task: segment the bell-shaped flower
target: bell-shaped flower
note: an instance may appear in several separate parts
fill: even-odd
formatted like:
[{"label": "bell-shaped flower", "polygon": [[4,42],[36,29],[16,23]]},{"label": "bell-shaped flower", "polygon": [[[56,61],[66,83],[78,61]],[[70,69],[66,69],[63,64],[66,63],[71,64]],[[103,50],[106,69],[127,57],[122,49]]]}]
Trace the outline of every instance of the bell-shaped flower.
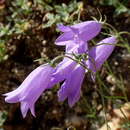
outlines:
[{"label": "bell-shaped flower", "polygon": [[78,64],[76,62],[71,59],[67,58],[64,58],[63,61],[62,61],[56,66],[55,70],[52,75],[51,80],[51,82],[50,82],[48,87],[51,88],[56,84],[60,82],[61,82],[67,78],[65,77],[69,77],[67,76],[71,74],[70,73],[73,71],[74,67]]},{"label": "bell-shaped flower", "polygon": [[[66,44],[66,52],[69,52],[70,50],[77,53],[82,53],[86,52],[87,49],[88,51],[88,44],[86,42],[90,40],[96,36],[98,35],[101,30],[101,23],[100,23],[96,21],[86,21],[88,22],[83,22],[75,25],[69,26],[59,25],[58,28],[60,31],[65,32],[60,36],[59,36],[55,42],[56,46],[57,45],[65,46]],[[72,47],[76,48],[78,49],[73,49],[74,48]]]},{"label": "bell-shaped flower", "polygon": [[66,78],[66,79],[62,85],[59,91],[58,92],[59,101],[64,101],[67,97],[68,99],[68,103],[71,108],[79,99],[80,97],[81,86],[85,75],[85,70],[82,66],[78,64],[78,65],[75,66],[75,67],[71,72]]},{"label": "bell-shaped flower", "polygon": [[58,29],[64,33],[59,37],[57,39],[55,43],[57,45],[64,45],[69,44],[70,41],[75,41],[75,40],[78,36],[79,38],[80,39],[84,41],[88,41],[94,38],[94,37],[98,35],[101,30],[101,23],[100,23],[96,21],[86,21],[88,22],[84,22],[70,26],[58,25]]},{"label": "bell-shaped flower", "polygon": [[[76,54],[88,53],[88,59],[86,62],[83,58],[82,60],[84,65],[94,73],[101,68],[102,64],[106,61],[111,54],[114,49],[115,45],[117,42],[117,40],[115,36],[110,37],[105,39],[100,42],[95,46],[89,49],[88,50],[88,46],[87,41],[88,41],[95,37],[101,30],[101,23],[100,23],[96,21],[86,21],[88,22],[84,22],[71,26],[58,25],[59,30],[63,32],[63,33],[56,41],[56,45],[59,45],[66,46],[66,52],[66,56],[69,55],[70,57],[71,58],[65,57],[64,57],[63,61],[62,61],[54,68],[53,68],[48,64],[42,65],[40,66],[30,73],[20,86],[15,90],[11,92],[4,94],[5,97],[6,95],[5,101],[9,103],[15,103],[20,102],[21,104],[21,110],[23,117],[25,117],[29,109],[34,117],[35,115],[35,103],[43,92],[47,89],[53,88],[52,87],[56,84],[62,82],[64,83],[62,85],[58,92],[58,95],[59,101],[63,101],[68,98],[68,103],[71,108],[79,99],[80,97],[81,86],[85,75],[85,68],[72,59],[70,59],[74,57],[73,53]],[[71,55],[67,54],[68,53],[73,54]]]},{"label": "bell-shaped flower", "polygon": [[[79,99],[80,97],[81,86],[84,78],[85,72],[85,68],[84,68],[80,65],[79,64],[75,64],[72,62],[70,62],[71,60],[68,62],[67,66],[65,66],[66,60],[64,62],[64,68],[59,66],[58,70],[55,76],[57,75],[58,77],[56,78],[57,80],[59,76],[60,77],[62,77],[64,74],[64,78],[63,79],[65,80],[60,89],[58,92],[59,101],[65,101],[63,100],[68,99],[68,103],[71,108]],[[95,73],[96,71],[100,69],[102,65],[107,59],[110,55],[114,49],[115,45],[117,42],[116,37],[112,36],[112,37],[107,38],[98,43],[97,45],[91,48],[88,52],[89,58],[86,63],[87,67]],[[62,74],[61,75],[61,76],[58,75]],[[72,64],[73,63],[73,66]]]},{"label": "bell-shaped flower", "polygon": [[64,82],[61,87],[59,91],[58,92],[59,101],[64,101],[67,97],[68,99],[68,103],[71,108],[79,99],[80,97],[81,86],[84,78],[85,73],[85,69],[82,66],[71,59],[67,58],[64,58],[62,62],[59,63],[55,69],[54,73],[52,75],[51,82],[50,80],[49,87],[47,88],[51,88],[56,84],[60,82],[64,81]]},{"label": "bell-shaped flower", "polygon": [[31,112],[34,117],[35,115],[35,103],[38,99],[44,90],[45,91],[48,87],[48,85],[51,79],[51,76],[54,70],[53,69],[49,64],[44,64],[46,65],[42,65],[37,68],[31,72],[19,87],[15,90],[11,92],[4,94],[5,97],[6,95],[5,101],[9,103],[15,103],[20,102],[21,104],[21,110],[23,117],[25,117],[29,109],[30,109]]},{"label": "bell-shaped flower", "polygon": [[89,55],[88,53],[89,57],[89,60],[87,60],[86,64],[88,68],[89,69],[94,72],[95,72],[100,69],[103,64],[108,58],[111,54],[115,47],[115,45],[117,42],[117,40],[115,36],[110,37],[103,39],[105,40],[100,41],[97,45],[93,47],[89,50]]}]

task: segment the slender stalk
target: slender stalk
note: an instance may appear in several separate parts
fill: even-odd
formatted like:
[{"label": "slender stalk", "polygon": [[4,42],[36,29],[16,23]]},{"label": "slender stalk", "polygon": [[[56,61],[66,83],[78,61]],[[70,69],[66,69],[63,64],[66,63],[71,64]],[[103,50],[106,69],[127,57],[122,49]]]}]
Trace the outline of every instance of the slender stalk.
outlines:
[{"label": "slender stalk", "polygon": [[109,127],[106,115],[106,111],[105,104],[104,96],[103,92],[104,94],[101,84],[102,86],[101,80],[99,76],[98,74],[97,77],[100,84],[99,85],[99,89],[101,90],[98,90],[100,94],[102,102],[104,114],[105,119],[104,117],[105,123],[107,126],[107,130],[110,130],[110,127]]},{"label": "slender stalk", "polygon": [[58,56],[52,60],[50,64],[53,66],[54,66],[56,62],[60,59],[65,57],[70,59],[81,65],[83,67],[89,71],[90,71],[85,65],[85,64],[78,60],[66,55],[62,55]]},{"label": "slender stalk", "polygon": [[116,34],[117,34],[117,30],[111,25],[107,23],[105,23],[103,24],[111,28],[115,33]]}]

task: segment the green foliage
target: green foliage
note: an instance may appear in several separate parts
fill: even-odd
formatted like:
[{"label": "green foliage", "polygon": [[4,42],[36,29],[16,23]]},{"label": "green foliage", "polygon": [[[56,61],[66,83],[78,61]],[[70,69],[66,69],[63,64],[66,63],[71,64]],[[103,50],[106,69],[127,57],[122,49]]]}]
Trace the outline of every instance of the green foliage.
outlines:
[{"label": "green foliage", "polygon": [[[71,2],[67,5],[64,3],[60,4],[56,4],[56,2],[51,0],[29,0],[31,1],[25,0],[14,0],[12,1],[8,1],[8,6],[7,8],[3,8],[0,15],[2,15],[0,17],[4,17],[4,14],[8,12],[10,14],[5,17],[5,22],[0,24],[0,37],[1,41],[0,43],[0,47],[2,47],[0,50],[0,61],[7,58],[6,51],[7,51],[6,47],[7,46],[3,44],[7,44],[12,38],[18,39],[22,36],[26,37],[25,38],[39,35],[39,33],[38,32],[44,30],[42,29],[50,27],[52,28],[56,26],[56,24],[64,23],[71,24],[77,21],[77,17],[75,20],[74,17],[76,15],[78,16],[79,11],[80,11],[79,7],[82,3],[83,2],[78,2],[75,0],[69,1]],[[38,37],[32,37],[35,39]],[[8,7],[8,11],[7,9]]]},{"label": "green foliage", "polygon": [[122,124],[122,129],[130,130],[130,122],[128,121],[126,121],[126,122]]},{"label": "green foliage", "polygon": [[67,5],[63,3],[60,5],[54,5],[53,12],[54,12],[56,13],[49,12],[46,14],[44,18],[45,18],[44,21],[45,21],[43,25],[43,28],[50,27],[50,26],[62,23],[72,24],[73,21],[73,25],[77,20],[76,18],[74,21],[73,16],[73,15],[78,14],[80,4],[82,3],[80,2],[72,1],[68,4],[70,5]]},{"label": "green foliage", "polygon": [[2,129],[3,123],[6,121],[7,117],[7,112],[5,111],[0,111],[0,129]]},{"label": "green foliage", "polygon": [[6,53],[6,49],[4,41],[0,40],[0,62],[7,59],[8,57],[8,55]]},{"label": "green foliage", "polygon": [[100,4],[112,6],[114,6],[116,10],[115,11],[116,15],[118,15],[122,13],[126,12],[130,14],[130,9],[128,8],[127,7],[129,1],[127,0],[123,0],[125,1],[121,2],[118,0],[103,0],[99,2],[101,3]]}]

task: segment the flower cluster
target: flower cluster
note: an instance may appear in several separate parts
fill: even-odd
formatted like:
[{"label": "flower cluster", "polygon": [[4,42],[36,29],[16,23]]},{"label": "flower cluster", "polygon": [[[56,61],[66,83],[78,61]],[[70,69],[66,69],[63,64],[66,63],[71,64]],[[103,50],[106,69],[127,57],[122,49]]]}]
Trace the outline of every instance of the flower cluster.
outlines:
[{"label": "flower cluster", "polygon": [[[112,52],[117,42],[116,36],[112,36],[104,39],[91,48],[88,43],[91,40],[100,33],[102,26],[103,25],[99,22],[95,21],[86,21],[88,22],[84,22],[71,26],[58,25],[58,29],[63,32],[63,34],[57,38],[55,44],[61,46],[65,46],[65,56],[61,62],[55,67],[54,68],[49,64],[42,65],[40,66],[30,73],[20,86],[15,90],[11,92],[4,94],[5,97],[6,95],[5,101],[9,103],[13,103],[20,102],[21,104],[21,111],[24,118],[30,108],[30,110],[33,116],[35,116],[35,103],[40,96],[46,89],[50,89],[51,88],[58,83],[63,82],[58,92],[58,97],[59,101],[63,101],[67,98],[69,106],[71,107],[79,100],[80,96],[81,87],[85,74],[89,70],[90,70],[92,74],[95,74],[101,67],[104,62],[105,62]],[[82,57],[77,60],[74,60],[76,55]],[[83,55],[87,55],[84,58]]]}]

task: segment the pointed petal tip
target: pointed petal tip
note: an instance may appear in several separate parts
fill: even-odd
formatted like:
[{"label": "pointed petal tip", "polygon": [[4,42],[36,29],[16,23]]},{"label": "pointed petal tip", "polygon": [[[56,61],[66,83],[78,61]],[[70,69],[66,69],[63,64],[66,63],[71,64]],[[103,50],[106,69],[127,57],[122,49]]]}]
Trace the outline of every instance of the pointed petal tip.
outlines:
[{"label": "pointed petal tip", "polygon": [[4,94],[0,94],[3,96],[8,96],[8,94],[6,93]]},{"label": "pointed petal tip", "polygon": [[27,114],[29,108],[27,102],[21,102],[21,107],[20,105],[21,111],[23,118],[25,118]]},{"label": "pointed petal tip", "polygon": [[62,90],[61,88],[60,91],[59,89],[57,96],[58,94],[58,100],[59,102],[63,102],[67,97],[67,96]]},{"label": "pointed petal tip", "polygon": [[14,103],[12,98],[8,97],[6,97],[5,100],[5,102],[10,103]]},{"label": "pointed petal tip", "polygon": [[36,117],[36,115],[34,114],[32,114],[35,119]]},{"label": "pointed petal tip", "polygon": [[79,94],[77,95],[75,96],[77,97],[70,97],[72,96],[68,97],[68,103],[70,108],[72,108],[78,101],[80,97],[80,94]]},{"label": "pointed petal tip", "polygon": [[58,29],[63,32],[67,32],[72,31],[69,29],[71,28],[62,24],[57,24],[57,29]]},{"label": "pointed petal tip", "polygon": [[16,103],[20,101],[18,96],[16,95],[7,95],[5,98],[5,102],[10,103]]},{"label": "pointed petal tip", "polygon": [[4,94],[0,94],[3,96],[8,96],[12,93],[14,92],[12,91],[10,92],[8,92]]},{"label": "pointed petal tip", "polygon": [[69,107],[71,108],[76,104],[73,102],[71,102],[68,100]]},{"label": "pointed petal tip", "polygon": [[32,116],[36,118],[35,109],[35,104],[33,104],[30,108],[31,114],[34,115]]},{"label": "pointed petal tip", "polygon": [[36,117],[35,111],[33,114],[31,111],[31,115],[32,114],[35,119]]},{"label": "pointed petal tip", "polygon": [[23,114],[22,112],[22,116],[25,120],[26,114]]}]

